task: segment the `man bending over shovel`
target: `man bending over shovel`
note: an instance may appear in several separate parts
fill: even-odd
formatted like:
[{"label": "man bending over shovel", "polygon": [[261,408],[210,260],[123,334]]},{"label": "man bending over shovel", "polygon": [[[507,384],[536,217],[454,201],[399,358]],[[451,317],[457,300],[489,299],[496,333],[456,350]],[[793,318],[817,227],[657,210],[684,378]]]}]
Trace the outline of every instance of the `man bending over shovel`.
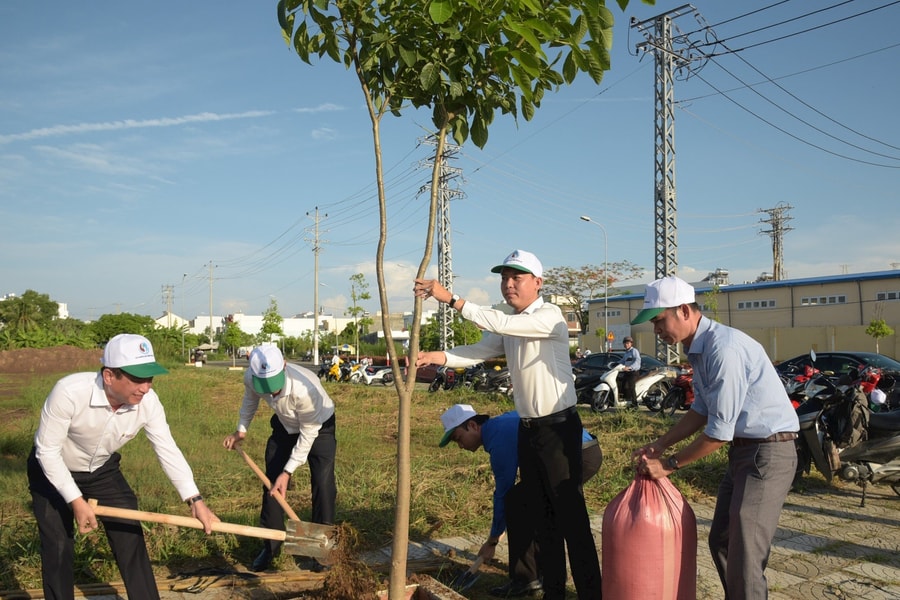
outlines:
[{"label": "man bending over shovel", "polygon": [[[168,371],[156,362],[151,344],[143,335],[121,334],[109,340],[105,347],[99,372],[76,373],[60,379],[49,393],[42,410],[33,448],[27,462],[28,481],[41,542],[41,566],[44,597],[53,600],[74,599],[74,526],[83,534],[98,528],[98,518],[87,500],[92,497],[106,506],[137,509],[137,498],[120,470],[120,448],[143,429],[166,474],[208,535],[219,520],[205,504],[193,479],[192,471],[172,437],[160,399],[152,388],[153,377]],[[159,600],[159,595],[140,522],[103,519],[105,532],[130,600]]]},{"label": "man bending over shovel", "polygon": [[[442,414],[441,418],[445,431],[439,446],[444,447],[453,441],[462,449],[474,452],[481,446],[489,454],[491,468],[495,481],[493,500],[493,516],[490,535],[477,553],[484,563],[493,557],[501,536],[505,530],[508,536],[509,560],[509,580],[506,584],[490,589],[491,595],[499,597],[514,597],[528,595],[542,589],[537,559],[536,528],[529,515],[528,498],[522,485],[516,483],[518,468],[517,452],[519,417],[517,411],[510,411],[492,418],[485,414],[477,414],[470,404],[456,404]],[[596,436],[583,429],[582,438],[582,451],[583,463],[582,484],[594,476],[602,465],[602,452]]]},{"label": "man bending over shovel", "polygon": [[[244,395],[240,410],[237,430],[223,439],[225,448],[232,449],[244,439],[261,400],[265,401],[274,412],[270,420],[272,431],[266,446],[265,457],[266,475],[271,485],[271,490],[264,486],[260,516],[260,526],[285,531],[285,512],[275,496],[284,497],[293,473],[299,467],[308,462],[311,476],[312,522],[327,525],[334,525],[337,490],[334,471],[336,448],[334,403],[325,391],[315,373],[297,365],[285,363],[282,353],[276,346],[267,345],[255,348],[249,356],[249,367],[244,377]],[[251,565],[252,571],[265,571],[281,551],[281,542],[267,540],[263,548]]]}]

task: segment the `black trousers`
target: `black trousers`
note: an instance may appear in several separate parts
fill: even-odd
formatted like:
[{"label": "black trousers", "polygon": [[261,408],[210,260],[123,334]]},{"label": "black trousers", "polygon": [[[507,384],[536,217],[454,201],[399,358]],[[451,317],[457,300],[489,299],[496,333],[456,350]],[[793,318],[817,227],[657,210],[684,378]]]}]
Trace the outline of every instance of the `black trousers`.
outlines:
[{"label": "black trousers", "polygon": [[622,380],[622,398],[632,403],[636,403],[636,390],[635,392],[636,382],[640,375],[639,371],[626,371],[621,374]]},{"label": "black trousers", "polygon": [[[32,449],[27,462],[27,471],[34,512],[38,526],[41,548],[43,590],[46,600],[74,600],[74,515],[70,507],[46,477]],[[130,600],[159,600],[159,595],[140,523],[136,521],[100,517],[111,549]],[[115,452],[104,466],[92,473],[72,472],[73,476],[85,499],[97,499],[101,505],[133,509],[138,509],[137,498],[119,469],[121,456]]]},{"label": "black trousers", "polygon": [[521,481],[531,507],[531,517],[537,528],[536,539],[540,549],[539,564],[543,577],[544,599],[549,600],[561,600],[565,598],[566,570],[566,551],[579,600],[594,600],[602,598],[600,565],[583,494],[582,424],[575,407],[539,420],[521,419],[518,432],[518,452]]},{"label": "black trousers", "polygon": [[[539,549],[536,539],[537,532],[531,514],[532,507],[525,487],[519,482],[511,488],[504,498],[505,511],[507,522],[507,538],[509,557],[509,578],[524,583],[540,579],[541,573],[538,567],[539,559]],[[602,462],[602,453],[600,445],[595,440],[588,445],[583,445],[582,452],[583,469],[582,480],[583,485],[598,472]]]},{"label": "black trousers", "polygon": [[[337,490],[334,470],[336,450],[335,419],[334,415],[320,427],[318,435],[311,448],[307,461],[310,471],[312,509],[311,522],[330,525],[335,523],[335,509]],[[267,442],[265,456],[267,478],[272,482],[282,473],[300,434],[289,434],[278,419],[277,415],[273,415],[270,421],[272,432]],[[271,497],[268,490],[263,485],[260,518],[260,526],[285,531],[285,512],[277,501]],[[267,540],[265,544],[274,557],[280,552],[281,542]]]}]

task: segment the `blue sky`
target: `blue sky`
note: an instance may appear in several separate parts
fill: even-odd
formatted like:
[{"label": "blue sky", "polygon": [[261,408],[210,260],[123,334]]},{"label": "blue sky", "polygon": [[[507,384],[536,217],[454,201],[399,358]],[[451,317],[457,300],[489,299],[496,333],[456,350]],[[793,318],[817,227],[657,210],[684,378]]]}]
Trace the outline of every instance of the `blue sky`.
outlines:
[{"label": "blue sky", "polygon": [[[211,289],[214,314],[263,312],[274,297],[284,317],[313,309],[313,212],[320,210],[319,303],[329,313],[342,314],[350,299],[350,275],[363,271],[373,289],[368,309],[377,310],[374,268],[377,216],[370,124],[353,74],[329,60],[309,67],[283,45],[273,2],[34,2],[10,0],[0,4],[0,295],[34,289],[67,304],[73,317],[88,319],[119,311],[160,316],[165,309],[164,287],[173,287],[175,312],[189,318],[208,314]],[[791,2],[733,3],[698,1],[693,6],[726,45],[697,47],[715,55],[695,74],[674,83],[679,275],[694,282],[717,268],[728,268],[735,283],[772,271],[772,246],[759,210],[792,204],[783,251],[788,278],[886,270],[900,262],[900,118],[897,113],[900,4],[891,1],[814,4]],[[648,282],[654,271],[653,184],[653,59],[635,52],[643,37],[628,25],[682,5],[633,3],[624,13],[610,2],[616,21],[612,68],[598,86],[586,77],[546,98],[531,123],[497,115],[485,150],[465,144],[454,162],[464,196],[451,204],[455,292],[480,304],[500,301],[497,278],[488,271],[516,247],[536,252],[547,268],[629,260],[645,269]],[[423,251],[427,201],[417,190],[428,181],[430,114],[411,110],[382,122],[389,208],[387,274],[391,311],[411,309],[411,280]],[[708,39],[692,15],[674,21],[695,42]],[[578,219],[585,213],[603,225],[604,230]]]}]

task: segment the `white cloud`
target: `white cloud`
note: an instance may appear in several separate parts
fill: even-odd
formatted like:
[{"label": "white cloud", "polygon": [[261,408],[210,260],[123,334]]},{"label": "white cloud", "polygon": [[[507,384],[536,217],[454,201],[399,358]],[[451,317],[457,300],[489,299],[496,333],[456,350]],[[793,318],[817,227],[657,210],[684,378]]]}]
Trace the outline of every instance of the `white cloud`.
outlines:
[{"label": "white cloud", "polygon": [[116,121],[93,123],[84,123],[73,125],[57,125],[49,127],[34,129],[23,133],[15,134],[0,135],[0,144],[76,134],[108,131],[177,126],[195,123],[224,121],[238,119],[258,118],[273,115],[274,111],[253,110],[239,113],[230,113],[220,114],[207,112],[179,117],[141,120],[128,119]]}]

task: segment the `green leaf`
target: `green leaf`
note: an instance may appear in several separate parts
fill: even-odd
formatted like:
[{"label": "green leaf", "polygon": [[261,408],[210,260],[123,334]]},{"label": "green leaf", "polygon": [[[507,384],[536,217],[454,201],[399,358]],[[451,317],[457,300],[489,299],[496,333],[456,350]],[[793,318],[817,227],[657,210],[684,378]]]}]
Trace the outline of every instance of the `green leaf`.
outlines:
[{"label": "green leaf", "polygon": [[429,14],[433,22],[438,25],[447,21],[453,15],[453,7],[451,2],[447,0],[432,0],[432,1],[429,7]]},{"label": "green leaf", "polygon": [[418,59],[418,53],[415,48],[409,48],[401,45],[399,49],[399,54],[405,65],[409,67],[413,67],[416,63]]},{"label": "green leaf", "polygon": [[530,121],[533,117],[535,113],[535,109],[534,105],[530,102],[526,102],[523,97],[521,104],[521,110],[523,117],[526,121]]},{"label": "green leaf", "polygon": [[480,117],[478,112],[473,119],[471,131],[471,138],[473,142],[479,148],[484,148],[488,140],[488,130],[483,120]]},{"label": "green leaf", "polygon": [[421,85],[424,90],[432,90],[439,80],[440,72],[438,67],[434,63],[428,62],[422,69],[419,76],[419,80]]}]

